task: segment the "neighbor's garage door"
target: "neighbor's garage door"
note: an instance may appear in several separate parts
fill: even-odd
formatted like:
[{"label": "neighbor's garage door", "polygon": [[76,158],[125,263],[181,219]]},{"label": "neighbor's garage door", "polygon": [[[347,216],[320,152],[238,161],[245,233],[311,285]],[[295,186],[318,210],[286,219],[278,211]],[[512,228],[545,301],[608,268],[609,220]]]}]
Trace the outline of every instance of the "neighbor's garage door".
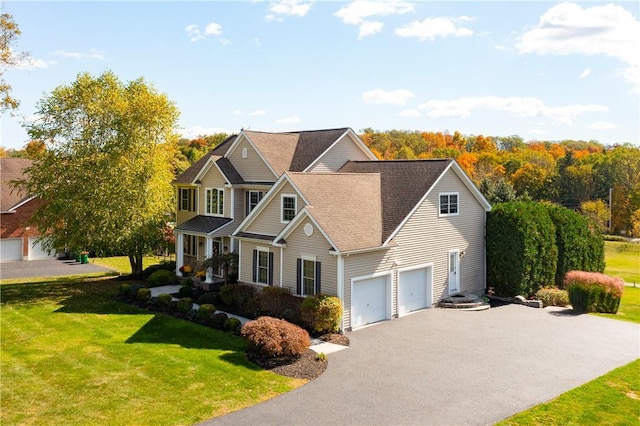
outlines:
[{"label": "neighbor's garage door", "polygon": [[389,318],[388,308],[390,295],[388,289],[389,288],[388,275],[383,276],[358,280],[353,282],[351,318],[351,327],[357,327],[384,320]]},{"label": "neighbor's garage door", "polygon": [[55,251],[52,251],[51,254],[44,250],[40,242],[36,242],[37,238],[31,237],[29,240],[29,252],[28,259],[31,260],[45,259],[50,258],[54,258],[56,255]]},{"label": "neighbor's garage door", "polygon": [[398,313],[400,316],[418,310],[430,307],[432,302],[431,275],[431,266],[404,271],[400,271],[398,275]]},{"label": "neighbor's garage door", "polygon": [[0,262],[17,261],[22,261],[22,238],[17,239],[0,239]]}]

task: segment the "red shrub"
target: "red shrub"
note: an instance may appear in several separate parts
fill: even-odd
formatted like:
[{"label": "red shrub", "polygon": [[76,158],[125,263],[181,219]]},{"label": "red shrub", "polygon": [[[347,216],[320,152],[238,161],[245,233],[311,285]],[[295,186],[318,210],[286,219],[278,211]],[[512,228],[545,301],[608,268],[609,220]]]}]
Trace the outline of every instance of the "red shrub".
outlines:
[{"label": "red shrub", "polygon": [[624,287],[624,283],[622,279],[608,276],[600,273],[579,271],[571,271],[565,275],[564,283],[569,295],[569,299],[573,309],[578,312],[593,312],[610,313],[614,314],[617,312]]},{"label": "red shrub", "polygon": [[307,331],[297,326],[286,321],[270,317],[263,316],[256,319],[245,324],[242,329],[241,334],[247,338],[252,349],[264,355],[276,357],[277,356],[300,356],[307,350],[310,345],[310,339]]},{"label": "red shrub", "polygon": [[622,295],[624,288],[624,282],[621,278],[613,277],[601,273],[595,272],[571,271],[566,274],[564,281],[565,289],[571,285],[579,285],[583,287],[598,286],[602,288],[605,292],[610,294],[615,297],[620,298]]}]

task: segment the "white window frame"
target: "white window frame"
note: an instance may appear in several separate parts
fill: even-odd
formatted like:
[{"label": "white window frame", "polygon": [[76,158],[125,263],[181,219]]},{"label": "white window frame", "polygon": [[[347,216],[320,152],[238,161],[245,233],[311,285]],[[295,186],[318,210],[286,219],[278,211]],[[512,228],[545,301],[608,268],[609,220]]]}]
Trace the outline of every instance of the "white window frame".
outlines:
[{"label": "white window frame", "polygon": [[[205,193],[205,215],[224,216],[224,188],[206,188]],[[217,201],[216,211],[211,211],[213,204],[211,201],[211,197],[214,191],[216,191],[216,203]]]},{"label": "white window frame", "polygon": [[[300,288],[302,296],[308,296],[315,295],[316,283],[316,279],[317,261],[316,257],[305,256],[301,256],[301,272],[300,270],[301,275],[300,280],[301,278],[301,283]],[[311,278],[305,276],[305,262],[313,262],[313,273]],[[310,279],[312,283],[312,290],[309,294],[305,290],[305,280]]]},{"label": "white window frame", "polygon": [[[262,247],[256,247],[257,252],[258,252],[255,266],[256,270],[256,284],[269,285],[269,254],[270,252],[268,248]],[[261,266],[260,261],[261,255],[263,252],[266,256],[266,266]],[[266,273],[264,283],[260,279],[260,271],[262,268]]]},{"label": "white window frame", "polygon": [[[253,190],[249,190],[248,193],[249,202],[248,205],[248,210],[247,214],[249,214],[259,203],[263,197],[264,195],[261,191]],[[254,204],[252,202],[252,194],[256,194],[257,198],[257,202]]]},{"label": "white window frame", "polygon": [[[458,216],[460,211],[460,196],[458,192],[443,192],[438,194],[438,209],[439,217]],[[443,195],[447,197],[447,210],[444,214],[442,211],[443,206],[442,199]],[[451,202],[451,195],[456,197],[455,207],[456,211],[452,213],[451,210],[452,203]]]},{"label": "white window frame", "polygon": [[248,157],[248,151],[246,147],[243,147],[242,150],[242,154],[241,154],[243,159],[249,158]]},{"label": "white window frame", "polygon": [[[294,194],[281,194],[280,216],[281,222],[281,223],[285,224],[290,222],[295,216],[297,212],[297,196]],[[293,212],[293,216],[289,219],[285,219],[284,212],[285,214],[285,209],[284,202],[285,198],[292,198],[294,201]]]}]

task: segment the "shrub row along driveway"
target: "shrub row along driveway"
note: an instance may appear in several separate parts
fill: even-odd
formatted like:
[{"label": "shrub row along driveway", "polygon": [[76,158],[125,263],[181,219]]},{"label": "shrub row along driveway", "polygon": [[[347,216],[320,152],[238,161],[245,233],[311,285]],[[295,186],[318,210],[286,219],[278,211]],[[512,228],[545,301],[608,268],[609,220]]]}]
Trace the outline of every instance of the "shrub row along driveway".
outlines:
[{"label": "shrub row along driveway", "polygon": [[398,320],[390,321],[350,333],[351,347],[347,350],[330,355],[328,369],[321,377],[296,390],[261,404],[209,421],[207,425],[244,424],[490,424],[545,401],[640,357],[640,325],[587,315],[576,316],[561,308],[536,309],[512,304],[480,312],[465,312],[433,308]]}]

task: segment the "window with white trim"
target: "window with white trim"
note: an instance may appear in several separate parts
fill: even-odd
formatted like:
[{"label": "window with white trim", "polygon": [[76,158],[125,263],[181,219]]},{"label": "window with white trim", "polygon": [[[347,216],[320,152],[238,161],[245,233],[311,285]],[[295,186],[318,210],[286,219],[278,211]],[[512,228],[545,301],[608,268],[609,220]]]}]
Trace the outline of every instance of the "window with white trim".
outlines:
[{"label": "window with white trim", "polygon": [[297,294],[305,296],[314,295],[320,293],[321,264],[315,258],[304,257],[297,259]]},{"label": "window with white trim", "polygon": [[258,247],[253,252],[253,282],[261,284],[272,285],[273,283],[273,253],[266,248]]},{"label": "window with white trim", "polygon": [[459,193],[439,193],[439,216],[450,216],[459,214]]},{"label": "window with white trim", "polygon": [[206,208],[205,213],[212,215],[224,215],[224,190],[220,188],[207,188],[205,195]]},{"label": "window with white trim", "polygon": [[242,150],[242,158],[244,159],[248,158],[248,152],[246,147],[245,146]]},{"label": "window with white trim", "polygon": [[283,194],[281,197],[281,222],[286,223],[292,220],[296,214],[297,206],[297,197],[294,195],[289,195]]}]

